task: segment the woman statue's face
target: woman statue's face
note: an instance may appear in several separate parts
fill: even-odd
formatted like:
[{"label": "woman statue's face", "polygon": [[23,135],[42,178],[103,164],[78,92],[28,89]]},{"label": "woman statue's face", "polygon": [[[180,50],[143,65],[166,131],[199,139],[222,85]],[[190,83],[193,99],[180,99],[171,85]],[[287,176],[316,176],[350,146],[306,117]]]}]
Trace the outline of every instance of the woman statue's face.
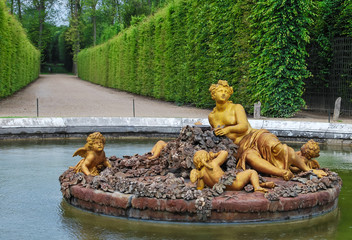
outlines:
[{"label": "woman statue's face", "polygon": [[226,103],[230,97],[230,95],[226,87],[220,86],[215,90],[214,100],[218,103]]}]

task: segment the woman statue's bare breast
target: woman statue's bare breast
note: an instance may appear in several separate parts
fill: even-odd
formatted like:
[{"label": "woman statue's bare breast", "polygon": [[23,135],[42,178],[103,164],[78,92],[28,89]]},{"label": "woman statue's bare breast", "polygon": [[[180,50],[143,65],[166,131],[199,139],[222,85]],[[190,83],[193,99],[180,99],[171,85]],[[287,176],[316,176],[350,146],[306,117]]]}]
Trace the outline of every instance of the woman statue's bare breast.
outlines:
[{"label": "woman statue's bare breast", "polygon": [[238,122],[236,122],[235,112],[233,109],[232,105],[230,108],[226,109],[223,111],[222,112],[215,110],[209,115],[209,121],[213,128],[224,127],[234,125]]}]

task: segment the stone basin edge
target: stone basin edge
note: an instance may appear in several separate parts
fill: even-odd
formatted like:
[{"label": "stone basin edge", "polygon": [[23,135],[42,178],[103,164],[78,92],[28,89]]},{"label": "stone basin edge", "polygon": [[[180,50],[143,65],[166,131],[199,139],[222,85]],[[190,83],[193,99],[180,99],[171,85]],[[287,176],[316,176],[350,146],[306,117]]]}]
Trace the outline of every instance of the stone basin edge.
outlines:
[{"label": "stone basin edge", "polygon": [[[70,118],[0,118],[0,139],[37,138],[56,138],[85,137],[90,133],[98,131],[109,137],[177,137],[182,127],[189,125],[193,125],[197,122],[201,122],[203,127],[210,128],[207,118],[161,118],[139,117],[72,117]],[[283,140],[304,141],[308,139],[314,139],[319,142],[335,143],[340,144],[352,144],[352,124],[313,122],[287,121],[258,119],[248,119],[253,128],[259,129],[264,128],[269,130]]]},{"label": "stone basin edge", "polygon": [[341,187],[337,185],[332,188],[312,193],[304,194],[291,198],[283,198],[281,196],[279,201],[270,201],[264,197],[263,193],[228,192],[212,199],[212,208],[211,215],[206,219],[200,220],[197,216],[197,211],[195,207],[195,200],[188,201],[183,199],[162,199],[143,197],[138,197],[134,195],[121,193],[117,192],[111,193],[84,187],[80,185],[74,185],[69,188],[70,194],[70,198],[64,198],[68,203],[76,207],[100,214],[112,216],[146,220],[181,222],[233,223],[266,222],[305,219],[315,216],[323,215],[337,208],[338,198]]}]

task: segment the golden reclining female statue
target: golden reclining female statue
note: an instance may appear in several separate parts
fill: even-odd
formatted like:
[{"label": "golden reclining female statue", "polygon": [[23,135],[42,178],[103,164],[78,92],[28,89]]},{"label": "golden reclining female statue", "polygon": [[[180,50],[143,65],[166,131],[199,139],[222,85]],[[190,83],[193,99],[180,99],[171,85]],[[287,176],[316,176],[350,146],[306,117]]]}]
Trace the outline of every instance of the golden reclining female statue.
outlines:
[{"label": "golden reclining female statue", "polygon": [[291,147],[281,143],[275,135],[264,129],[253,129],[248,121],[244,108],[239,104],[232,103],[229,99],[233,92],[233,88],[228,85],[227,81],[219,80],[217,84],[212,84],[209,90],[213,99],[217,102],[212,112],[208,116],[209,122],[213,129],[215,134],[219,136],[226,136],[239,146],[236,158],[238,159],[237,168],[245,169],[246,163],[259,172],[271,175],[281,177],[287,181],[293,177],[290,167],[295,167],[303,171],[308,171],[312,170],[319,177],[326,176],[325,172],[321,170],[311,169],[305,162],[305,158],[295,152]]}]

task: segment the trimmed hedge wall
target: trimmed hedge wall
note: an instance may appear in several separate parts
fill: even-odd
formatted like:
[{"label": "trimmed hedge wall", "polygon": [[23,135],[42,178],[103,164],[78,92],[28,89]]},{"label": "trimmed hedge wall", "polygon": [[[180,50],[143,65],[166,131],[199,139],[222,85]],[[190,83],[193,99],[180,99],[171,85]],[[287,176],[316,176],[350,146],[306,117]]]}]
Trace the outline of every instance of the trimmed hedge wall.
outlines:
[{"label": "trimmed hedge wall", "polygon": [[[162,10],[138,25],[130,27],[105,44],[84,50],[78,56],[78,74],[80,78],[105,86],[119,89],[134,93],[176,102],[181,104],[192,103],[199,107],[212,107],[214,103],[208,91],[210,85],[220,79],[227,80],[234,88],[233,102],[242,103],[249,112],[253,109],[253,102],[261,100],[264,114],[279,117],[292,116],[304,103],[302,98],[303,90],[303,79],[309,76],[305,61],[307,56],[305,45],[310,39],[306,28],[311,22],[309,16],[311,10],[310,1],[286,0],[260,0],[256,1],[246,0],[175,0]],[[267,12],[272,15],[266,17]]]},{"label": "trimmed hedge wall", "polygon": [[[209,107],[214,105],[208,90],[210,85],[220,79],[227,79],[231,85],[235,86],[235,97],[237,102],[242,102],[241,97],[245,94],[240,89],[241,81],[247,81],[244,72],[248,71],[242,56],[248,55],[248,27],[244,21],[247,1],[224,0],[220,1],[188,0],[182,0],[174,2],[136,26],[130,27],[105,44],[82,50],[78,56],[78,76],[82,79],[108,87],[114,88],[138,94],[176,102],[181,104],[192,103],[200,107]],[[242,32],[237,29],[246,29]]]},{"label": "trimmed hedge wall", "polygon": [[8,13],[8,9],[6,8],[4,0],[0,0],[0,98],[6,97],[12,94],[27,85],[39,76],[40,66],[40,53],[29,41],[21,25],[13,16]]}]

